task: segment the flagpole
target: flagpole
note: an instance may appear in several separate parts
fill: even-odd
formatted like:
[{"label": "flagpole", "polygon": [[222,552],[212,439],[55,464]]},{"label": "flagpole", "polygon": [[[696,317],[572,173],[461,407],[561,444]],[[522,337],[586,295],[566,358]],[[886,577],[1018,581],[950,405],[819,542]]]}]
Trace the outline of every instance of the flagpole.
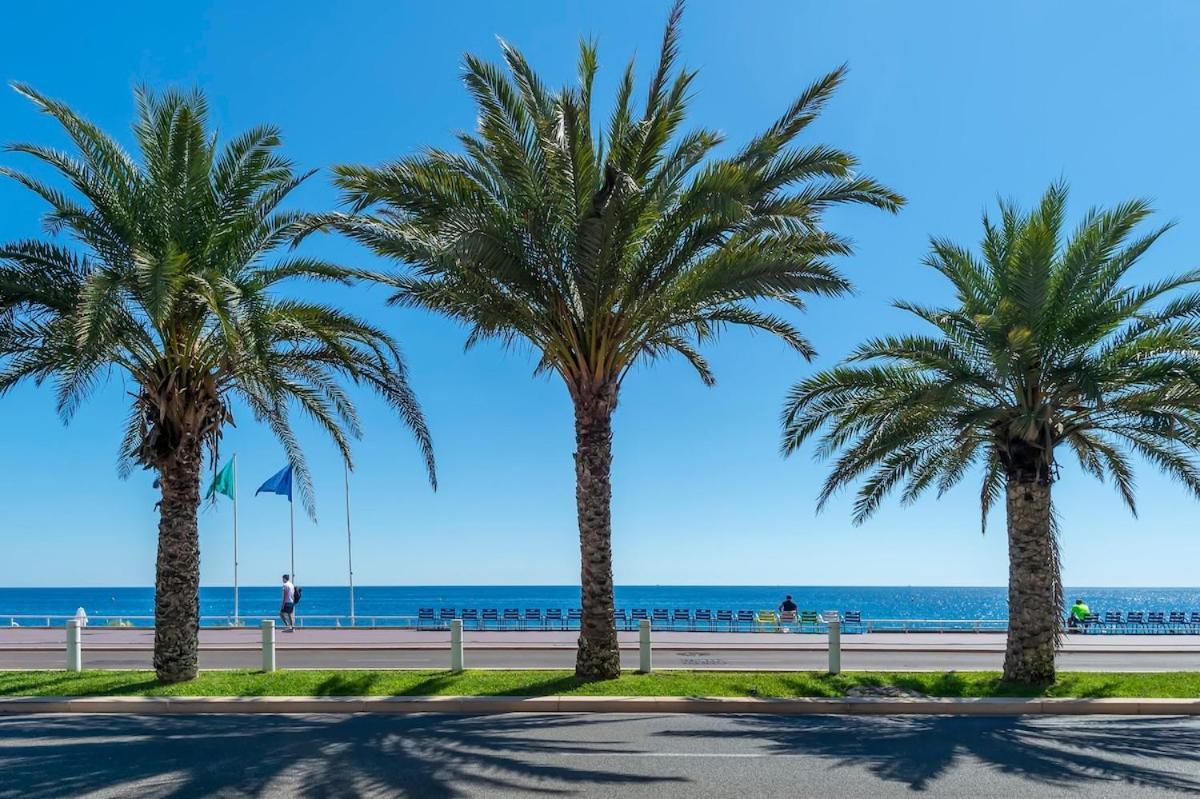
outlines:
[{"label": "flagpole", "polygon": [[291,572],[291,578],[294,584],[296,579],[294,560],[294,503],[289,495],[290,534],[291,548],[290,564]]},{"label": "flagpole", "polygon": [[239,626],[240,615],[239,610],[238,557],[238,522],[237,477],[237,457],[235,452],[232,457],[233,495],[233,534],[234,556],[233,584],[234,592],[234,627]]},{"label": "flagpole", "polygon": [[344,459],[344,470],[346,513],[347,549],[349,584],[349,602],[351,627],[355,626],[355,606],[352,555],[351,522],[351,517],[348,464]]}]

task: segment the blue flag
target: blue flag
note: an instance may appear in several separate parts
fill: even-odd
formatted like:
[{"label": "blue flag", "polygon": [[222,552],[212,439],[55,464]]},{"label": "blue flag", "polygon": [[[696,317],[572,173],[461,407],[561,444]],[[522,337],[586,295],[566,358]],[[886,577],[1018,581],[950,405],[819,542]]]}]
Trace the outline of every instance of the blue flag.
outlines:
[{"label": "blue flag", "polygon": [[292,478],[293,466],[290,464],[271,477],[261,485],[255,493],[257,495],[264,492],[286,495],[289,501],[292,502]]}]

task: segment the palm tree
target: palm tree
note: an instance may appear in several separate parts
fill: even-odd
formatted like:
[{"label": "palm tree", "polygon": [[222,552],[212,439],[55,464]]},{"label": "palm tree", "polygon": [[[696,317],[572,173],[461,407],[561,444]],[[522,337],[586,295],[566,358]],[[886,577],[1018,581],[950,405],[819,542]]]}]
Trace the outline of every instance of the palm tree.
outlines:
[{"label": "palm tree", "polygon": [[1200,444],[1200,294],[1175,292],[1200,281],[1199,271],[1140,286],[1127,285],[1123,277],[1170,225],[1133,237],[1135,229],[1151,212],[1142,200],[1087,213],[1069,239],[1063,235],[1066,186],[1054,184],[1031,213],[1003,202],[998,225],[985,216],[980,257],[946,240],[935,239],[926,262],[953,283],[957,301],[949,308],[933,308],[906,302],[896,304],[935,328],[934,335],[887,336],[865,342],[843,365],[800,382],[789,394],[783,418],[785,452],[792,453],[808,438],[820,434],[819,457],[838,456],[819,498],[822,507],[836,491],[862,478],[853,511],[856,524],[871,516],[887,493],[901,484],[906,505],[935,485],[940,496],[976,467],[982,467],[981,507],[985,529],[988,511],[1003,493],[1006,503],[1009,552],[1009,630],[1003,679],[1022,682],[1052,681],[1063,605],[1051,487],[1060,474],[1056,453],[1062,448],[1075,455],[1084,472],[1111,482],[1134,513],[1132,455],[1140,456],[1200,495],[1200,476],[1193,448]]},{"label": "palm tree", "polygon": [[868,177],[856,174],[853,156],[826,146],[793,147],[794,139],[814,120],[844,76],[840,68],[808,87],[776,123],[727,157],[712,156],[723,137],[704,128],[681,133],[696,72],[675,68],[681,6],[672,9],[642,113],[634,110],[634,64],[625,68],[606,128],[595,124],[592,105],[598,53],[590,42],[580,43],[577,86],[551,90],[516,49],[502,42],[505,69],[467,55],[464,82],[478,109],[477,132],[458,136],[461,153],[434,149],[378,167],[339,166],[337,180],[353,213],[323,219],[376,252],[411,265],[411,272],[376,278],[396,289],[391,302],[430,309],[466,323],[470,343],[489,338],[528,344],[540,355],[537,372],[556,372],[564,382],[575,410],[577,502],[583,615],[575,672],[585,679],[611,678],[619,674],[611,558],[611,422],[622,382],[633,366],[675,353],[689,361],[706,385],[715,380],[698,348],[731,325],[773,333],[807,358],[812,346],[788,320],[760,307],[757,300],[774,300],[803,309],[803,294],[841,295],[849,284],[826,259],[851,252],[848,241],[821,228],[824,209],[841,203],[862,203],[894,211],[903,199]]},{"label": "palm tree", "polygon": [[75,147],[74,155],[29,143],[9,147],[51,167],[73,189],[73,195],[29,175],[6,168],[1,171],[44,199],[51,206],[44,220],[49,233],[67,233],[77,246],[47,241],[20,241],[0,247],[0,394],[24,380],[53,381],[64,420],[115,370],[131,383],[133,398],[121,450],[123,475],[137,464],[156,471],[161,493],[156,579],[154,667],[161,681],[191,680],[197,672],[199,556],[197,526],[200,475],[205,450],[215,459],[223,428],[232,422],[231,404],[236,397],[277,435],[295,469],[301,496],[312,513],[310,476],[290,421],[295,407],[325,430],[349,463],[351,438],[360,435],[359,422],[345,383],[360,384],[380,394],[399,414],[416,437],[432,481],[434,465],[429,435],[396,344],[386,333],[332,306],[274,296],[277,285],[292,278],[348,283],[350,273],[336,265],[307,257],[270,257],[274,250],[290,243],[307,222],[303,214],[278,210],[281,203],[304,179],[278,152],[280,136],[274,127],[255,127],[218,149],[216,134],[208,131],[206,102],[200,94],[136,92],[137,117],[133,130],[141,161],[65,105],[20,84],[14,87],[59,123]]}]

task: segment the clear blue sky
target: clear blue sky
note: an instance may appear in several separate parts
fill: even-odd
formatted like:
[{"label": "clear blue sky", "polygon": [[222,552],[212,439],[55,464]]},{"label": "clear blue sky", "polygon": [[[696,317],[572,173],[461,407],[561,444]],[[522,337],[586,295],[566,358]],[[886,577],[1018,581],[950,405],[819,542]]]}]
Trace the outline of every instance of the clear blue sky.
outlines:
[{"label": "clear blue sky", "polygon": [[[905,509],[893,501],[864,527],[850,526],[847,500],[816,516],[813,502],[825,469],[807,457],[779,458],[777,417],[786,388],[818,366],[831,365],[865,336],[914,326],[887,303],[900,297],[937,303],[946,289],[920,261],[931,233],[976,242],[981,211],[1001,193],[1028,203],[1059,176],[1073,185],[1074,212],[1143,195],[1179,224],[1146,259],[1140,275],[1148,280],[1200,263],[1199,149],[1195,132],[1200,118],[1200,6],[1191,2],[882,2],[693,3],[684,20],[683,59],[701,70],[692,119],[739,142],[769,123],[810,80],[846,61],[850,80],[808,137],[854,151],[867,171],[907,195],[910,205],[897,217],[866,209],[838,210],[828,222],[857,241],[858,253],[842,265],[860,289],[851,301],[818,301],[801,321],[821,353],[813,366],[766,337],[732,333],[709,351],[720,382],[708,390],[679,362],[641,370],[628,379],[615,423],[614,534],[616,580],[628,584],[1004,584],[1007,570],[1002,517],[980,537],[976,483]],[[127,140],[134,84],[200,86],[226,135],[263,121],[281,125],[288,154],[304,167],[385,160],[427,145],[452,145],[451,132],[472,126],[475,114],[458,80],[464,51],[498,59],[497,34],[518,45],[551,83],[571,80],[578,36],[598,36],[604,72],[597,97],[608,98],[618,70],[635,51],[645,77],[661,34],[667,3],[290,3],[27,3],[7,8],[0,78],[27,81]],[[462,329],[421,312],[385,309],[379,292],[358,289],[335,298],[384,323],[403,343],[435,438],[442,488],[431,493],[408,434],[374,401],[364,400],[366,427],[353,486],[359,584],[573,583],[578,581],[570,403],[556,379],[533,378],[530,355],[485,345],[464,354]],[[117,377],[64,429],[48,391],[27,387],[0,401],[0,585],[147,585],[152,583],[157,500],[148,473],[121,482],[114,469],[126,388]],[[1147,468],[1139,473],[1140,520],[1131,519],[1109,489],[1069,468],[1056,488],[1068,585],[1195,585],[1197,503]],[[282,450],[244,413],[224,444],[241,461],[242,584],[273,584],[287,560],[286,500],[251,493],[283,464]],[[320,525],[298,516],[298,570],[309,585],[343,583],[345,554],[340,465],[328,443],[306,428],[304,441],[315,468]],[[201,514],[203,583],[231,584],[230,518],[227,505]],[[0,140],[62,143],[51,122],[8,89],[0,91]],[[0,239],[38,235],[41,205],[11,183],[0,184]],[[352,244],[326,238],[305,246],[353,265],[373,258]],[[330,208],[337,199],[322,173],[299,196],[310,209]]]}]

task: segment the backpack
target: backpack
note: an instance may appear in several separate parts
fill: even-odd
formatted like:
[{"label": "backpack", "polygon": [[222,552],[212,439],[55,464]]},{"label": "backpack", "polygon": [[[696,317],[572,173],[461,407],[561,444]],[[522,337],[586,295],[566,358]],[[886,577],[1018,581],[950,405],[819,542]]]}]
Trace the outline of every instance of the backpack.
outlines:
[{"label": "backpack", "polygon": [[296,586],[294,589],[294,595],[293,604],[297,604],[301,601],[302,591],[300,587]]}]

